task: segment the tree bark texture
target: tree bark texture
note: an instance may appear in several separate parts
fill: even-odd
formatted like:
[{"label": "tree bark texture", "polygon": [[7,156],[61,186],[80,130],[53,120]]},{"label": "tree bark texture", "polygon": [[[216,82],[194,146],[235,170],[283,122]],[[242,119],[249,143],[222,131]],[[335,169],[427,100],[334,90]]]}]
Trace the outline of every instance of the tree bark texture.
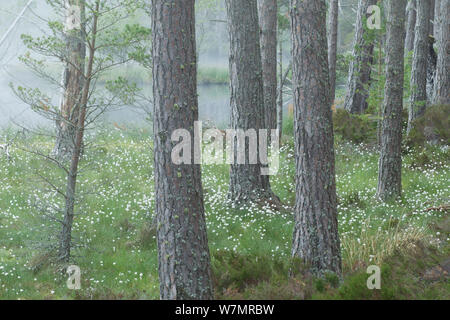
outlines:
[{"label": "tree bark texture", "polygon": [[437,64],[434,85],[434,91],[433,104],[450,104],[450,0],[441,0],[440,13],[440,24],[439,37],[437,42],[438,52]]},{"label": "tree bark texture", "polygon": [[[153,0],[152,5],[153,62],[154,140],[155,186],[158,259],[159,263],[160,297],[165,300],[208,299],[213,298],[210,264],[210,255],[208,246],[201,177],[201,169],[199,164],[187,164],[175,165],[171,159],[172,149],[177,144],[170,139],[175,129],[185,129],[194,137],[194,121],[198,120],[197,79],[194,0],[175,1],[171,0]],[[191,151],[195,148],[191,139]]]},{"label": "tree bark texture", "polygon": [[433,32],[434,30],[433,36],[436,41],[439,39],[439,34],[441,26],[441,0],[435,0],[434,15],[434,27]]},{"label": "tree bark texture", "polygon": [[[265,115],[263,85],[263,76],[259,35],[257,0],[226,0],[230,46],[230,56],[229,60],[231,95],[230,103],[231,109],[231,128],[245,130],[254,129],[259,137],[259,130],[265,127]],[[269,176],[261,176],[261,163],[250,164],[248,153],[248,143],[246,143],[245,164],[237,164],[237,147],[233,155],[235,160],[230,169],[230,197],[232,201],[237,202],[245,201],[262,197],[266,197],[271,194],[269,180]]]},{"label": "tree bark texture", "polygon": [[330,0],[329,17],[329,21],[328,52],[328,58],[330,73],[330,96],[333,104],[335,96],[336,80],[336,73],[337,51],[338,29],[339,3],[339,0]]},{"label": "tree bark texture", "polygon": [[366,23],[368,15],[368,6],[377,4],[377,0],[361,0],[359,1],[356,25],[355,36],[353,46],[353,58],[350,63],[346,97],[345,100],[345,109],[351,113],[362,113],[367,109],[368,105],[367,100],[369,92],[368,88],[370,81],[371,71],[371,67],[373,60],[374,41],[369,39],[369,35],[371,31],[367,29]]},{"label": "tree bark texture", "polygon": [[405,15],[406,0],[388,0],[387,6],[388,12],[386,48],[386,73],[385,96],[383,103],[382,116],[382,134],[381,139],[377,196],[384,201],[401,196],[401,172],[402,166],[401,151],[402,129],[403,91],[404,69]]},{"label": "tree bark texture", "polygon": [[261,30],[260,39],[262,62],[263,80],[264,90],[265,124],[266,129],[277,129],[277,13],[277,0],[258,0],[259,25]]},{"label": "tree bark texture", "polygon": [[284,83],[283,74],[283,46],[282,41],[279,41],[279,77],[278,98],[277,120],[277,127],[279,134],[279,144],[281,147],[283,132],[283,102],[284,104],[283,95],[283,87]]},{"label": "tree bark texture", "polygon": [[79,116],[80,103],[84,78],[85,57],[86,57],[85,33],[83,25],[85,17],[85,11],[84,0],[67,0],[67,6],[79,6],[81,15],[81,28],[71,29],[66,25],[65,40],[66,43],[65,62],[62,79],[62,95],[60,105],[60,113],[59,117],[56,121],[56,141],[54,149],[55,156],[59,158],[71,158],[75,147],[77,121]]},{"label": "tree bark texture", "polygon": [[326,14],[327,9],[325,0],[310,1],[296,0],[291,0],[291,16],[293,72],[294,116],[294,121],[296,176],[296,197],[294,213],[295,217],[292,252],[292,256],[298,256],[311,266],[311,270],[314,274],[323,275],[326,271],[341,275],[341,265],[340,242],[338,232],[335,173],[335,162],[332,117],[327,49]]},{"label": "tree bark texture", "polygon": [[408,129],[408,134],[412,128],[414,120],[424,114],[427,101],[427,63],[429,51],[430,9],[430,3],[427,1],[418,1],[417,6],[417,18],[415,30],[415,38],[411,77],[411,94],[409,106]]},{"label": "tree bark texture", "polygon": [[416,0],[410,0],[408,1],[407,10],[407,21],[406,34],[405,47],[405,51],[408,52],[412,51],[414,49],[415,33],[415,29],[417,13],[416,8]]}]

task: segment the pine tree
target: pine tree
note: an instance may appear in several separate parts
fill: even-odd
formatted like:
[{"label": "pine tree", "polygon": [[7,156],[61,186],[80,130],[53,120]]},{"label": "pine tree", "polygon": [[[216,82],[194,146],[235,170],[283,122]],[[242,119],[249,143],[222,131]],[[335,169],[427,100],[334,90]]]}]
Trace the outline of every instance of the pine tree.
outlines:
[{"label": "pine tree", "polygon": [[164,0],[153,0],[152,5],[153,62],[154,125],[155,193],[156,200],[157,234],[160,288],[161,299],[181,300],[190,299],[212,299],[213,295],[211,279],[210,260],[205,219],[200,165],[188,163],[177,165],[172,161],[172,152],[174,144],[171,138],[173,132],[178,129],[183,129],[193,137],[194,133],[194,123],[198,118],[197,77],[195,29],[195,0],[188,0],[175,2]]},{"label": "pine tree", "polygon": [[296,0],[291,0],[291,14],[293,74],[295,152],[296,172],[296,197],[294,213],[295,217],[292,254],[301,258],[311,266],[312,271],[316,274],[322,274],[326,272],[341,274],[341,265],[340,242],[338,232],[335,169],[334,141],[332,119],[327,51],[326,16],[327,9],[325,0],[310,1]]},{"label": "pine tree", "polygon": [[383,103],[382,114],[381,140],[379,166],[379,170],[377,196],[383,200],[388,200],[401,196],[401,173],[402,165],[401,152],[402,130],[403,92],[404,68],[405,15],[406,0],[388,0],[387,4],[388,10],[386,48],[386,73],[385,96]]}]

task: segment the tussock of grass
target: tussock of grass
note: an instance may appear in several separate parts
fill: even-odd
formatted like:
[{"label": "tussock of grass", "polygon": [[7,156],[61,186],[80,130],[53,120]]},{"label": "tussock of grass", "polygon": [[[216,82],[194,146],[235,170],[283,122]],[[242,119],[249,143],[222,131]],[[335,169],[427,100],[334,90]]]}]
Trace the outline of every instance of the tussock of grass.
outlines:
[{"label": "tussock of grass", "polygon": [[343,254],[344,269],[348,271],[353,271],[365,267],[369,264],[381,266],[384,260],[395,252],[401,253],[410,250],[415,247],[416,243],[421,242],[425,242],[429,236],[423,229],[415,226],[407,227],[401,227],[398,220],[394,219],[390,219],[384,226],[375,231],[365,227],[370,225],[370,221],[363,222],[360,232],[355,237],[344,237],[341,241],[341,246]]}]

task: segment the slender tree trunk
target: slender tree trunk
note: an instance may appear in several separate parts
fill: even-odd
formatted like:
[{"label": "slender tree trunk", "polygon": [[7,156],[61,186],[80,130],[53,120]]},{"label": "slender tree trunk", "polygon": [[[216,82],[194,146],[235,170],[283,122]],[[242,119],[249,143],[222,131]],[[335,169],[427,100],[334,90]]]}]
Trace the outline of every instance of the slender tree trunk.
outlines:
[{"label": "slender tree trunk", "polygon": [[336,76],[336,68],[337,50],[338,28],[339,3],[339,0],[331,0],[329,11],[329,26],[328,49],[328,58],[330,73],[330,93],[332,104],[335,98]]},{"label": "slender tree trunk", "polygon": [[407,10],[407,23],[406,34],[405,47],[405,51],[408,52],[412,51],[414,49],[415,29],[417,13],[416,8],[416,0],[410,0],[408,1]]},{"label": "slender tree trunk", "polygon": [[[383,35],[380,34],[378,41],[378,78],[379,83],[381,83],[382,76],[383,72]],[[377,144],[379,148],[381,146],[382,126],[382,107],[380,104],[378,107],[378,111],[377,116],[378,114],[377,127]],[[378,85],[378,91],[377,89],[378,97],[380,101],[383,94],[383,89],[381,85]]]},{"label": "slender tree trunk", "polygon": [[383,201],[401,196],[401,166],[402,162],[401,155],[402,125],[403,95],[404,65],[405,18],[405,14],[406,0],[388,0],[388,15],[387,28],[386,51],[386,74],[385,97],[383,104],[382,123],[382,135],[379,166],[379,172],[377,194]]},{"label": "slender tree trunk", "polygon": [[[65,209],[63,221],[63,226],[61,234],[59,253],[59,259],[65,262],[69,262],[71,249],[72,231],[74,216],[74,212],[76,197],[76,188],[79,163],[81,156],[85,126],[86,112],[90,89],[90,85],[92,76],[95,52],[98,21],[98,15],[94,15],[92,26],[92,37],[90,45],[88,66],[86,75],[83,82],[83,86],[80,100],[77,124],[75,129],[74,148],[71,157],[70,167],[67,176],[66,196]],[[100,0],[96,0],[95,8],[95,12],[98,12],[100,4]]]},{"label": "slender tree trunk", "polygon": [[56,141],[54,149],[54,153],[56,157],[70,159],[73,153],[75,147],[76,131],[83,85],[83,81],[85,61],[86,54],[85,35],[83,24],[85,19],[85,9],[84,0],[67,0],[67,5],[70,7],[76,6],[80,8],[81,20],[80,26],[75,25],[72,27],[66,24],[65,40],[66,44],[65,58],[66,62],[63,72],[62,81],[62,95],[60,105],[60,113],[59,117],[56,121]]},{"label": "slender tree trunk", "polygon": [[427,100],[427,63],[429,51],[430,9],[430,1],[418,1],[417,6],[417,20],[415,30],[415,39],[413,59],[411,75],[411,94],[409,106],[408,130],[408,135],[412,128],[414,120],[424,114],[426,106]]},{"label": "slender tree trunk", "polygon": [[368,87],[369,87],[371,72],[371,67],[373,59],[373,51],[374,47],[373,40],[367,39],[371,31],[367,29],[366,23],[368,14],[367,12],[370,5],[376,5],[378,0],[359,0],[355,34],[353,46],[353,59],[350,64],[349,71],[349,77],[347,87],[347,92],[345,102],[345,109],[352,113],[362,113],[367,109],[368,105],[367,100],[369,92]]},{"label": "slender tree trunk", "polygon": [[277,127],[279,134],[279,145],[281,146],[282,141],[283,129],[283,86],[284,82],[283,75],[283,45],[281,39],[279,41],[279,75],[278,102]]},{"label": "slender tree trunk", "polygon": [[[210,266],[210,256],[208,244],[203,199],[203,192],[201,178],[201,168],[199,164],[184,163],[178,166],[174,163],[171,156],[174,144],[170,138],[176,129],[183,129],[194,138],[194,122],[198,120],[197,78],[195,28],[195,0],[187,0],[174,2],[165,0],[153,0],[152,5],[154,124],[155,190],[156,204],[158,258],[159,262],[160,295],[161,299],[181,300],[190,299],[213,299],[213,293]],[[194,142],[190,141],[190,150],[194,150]]]},{"label": "slender tree trunk", "polygon": [[277,123],[277,50],[277,0],[258,0],[259,16],[259,23],[261,31],[260,35],[260,39],[262,62],[264,93],[265,121],[265,128],[270,129],[277,129]]},{"label": "slender tree trunk", "polygon": [[440,9],[440,24],[439,37],[437,42],[438,52],[437,65],[434,86],[433,104],[450,104],[450,0],[441,0]]},{"label": "slender tree trunk", "polygon": [[341,276],[341,265],[340,242],[338,232],[335,173],[335,159],[333,143],[333,131],[329,81],[329,73],[327,53],[326,14],[326,0],[307,1],[301,0],[291,0],[291,24],[292,36],[294,111],[295,152],[296,166],[296,202],[294,211],[295,219],[293,239],[292,255],[300,257],[311,266],[312,272],[320,275],[326,272],[333,272]]},{"label": "slender tree trunk", "polygon": [[[265,124],[264,102],[262,68],[259,35],[257,0],[226,0],[228,19],[228,25],[230,37],[230,48],[231,122],[232,129],[239,130],[254,130],[259,139],[259,130],[264,128]],[[260,175],[262,166],[258,160],[256,164],[250,164],[249,153],[249,143],[245,142],[245,164],[237,164],[238,148],[234,148],[234,162],[231,166],[230,175],[230,197],[232,201],[237,202],[260,198],[266,198],[274,196],[270,190],[269,176]]]}]

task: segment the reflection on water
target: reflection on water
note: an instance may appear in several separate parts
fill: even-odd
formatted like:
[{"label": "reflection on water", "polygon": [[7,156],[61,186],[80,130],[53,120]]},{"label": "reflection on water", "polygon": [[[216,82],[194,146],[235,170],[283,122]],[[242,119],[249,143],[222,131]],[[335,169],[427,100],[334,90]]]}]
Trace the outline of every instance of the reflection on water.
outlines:
[{"label": "reflection on water", "polygon": [[[14,123],[28,127],[44,126],[53,125],[46,119],[32,111],[29,106],[24,103],[17,98],[10,87],[8,83],[13,82],[15,86],[36,87],[49,95],[54,105],[58,105],[60,98],[60,92],[59,88],[35,77],[31,72],[19,72],[13,68],[9,68],[8,72],[4,73],[5,77],[0,77],[0,130],[14,124]],[[207,120],[213,122],[217,127],[222,128],[229,127],[230,117],[230,91],[228,85],[199,85],[198,89],[199,101],[199,119],[203,121]],[[148,125],[147,119],[147,114],[140,109],[132,106],[128,106],[113,110],[106,113],[100,120],[103,121],[136,126],[143,126]],[[152,89],[150,84],[143,85],[145,94],[149,97]],[[285,117],[288,112],[288,106],[284,106],[284,113]]]},{"label": "reflection on water", "polygon": [[[9,86],[11,81],[16,85],[37,87],[50,95],[53,104],[57,105],[60,98],[59,89],[41,80],[36,78],[30,73],[21,73],[20,76],[11,72],[8,79],[0,78],[0,128],[4,128],[14,123],[29,127],[50,125],[49,121],[32,111],[29,106],[18,99],[14,94]],[[224,127],[228,125],[230,116],[229,99],[229,89],[228,85],[199,85],[198,91],[199,97],[199,116],[200,120],[208,120],[213,122],[220,127]],[[130,125],[131,124],[138,126],[146,125],[146,116],[144,112],[138,108],[129,106],[108,112],[102,119],[104,121]],[[152,91],[149,84],[145,91],[148,92]]]}]

